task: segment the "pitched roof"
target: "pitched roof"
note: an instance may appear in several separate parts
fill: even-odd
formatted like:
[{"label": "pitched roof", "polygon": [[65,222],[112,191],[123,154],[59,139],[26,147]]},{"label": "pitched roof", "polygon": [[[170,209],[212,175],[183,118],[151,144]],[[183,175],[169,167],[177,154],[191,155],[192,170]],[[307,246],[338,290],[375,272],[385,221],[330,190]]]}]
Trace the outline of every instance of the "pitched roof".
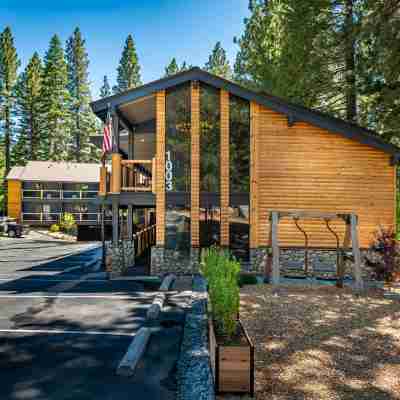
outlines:
[{"label": "pitched roof", "polygon": [[30,181],[51,182],[80,183],[99,183],[99,164],[78,163],[43,161],[29,161],[27,165],[23,167],[13,167],[5,179],[12,180]]},{"label": "pitched roof", "polygon": [[340,134],[348,138],[381,150],[393,156],[393,162],[398,162],[400,159],[400,149],[393,145],[386,142],[375,132],[308,108],[293,104],[283,99],[267,94],[263,94],[250,90],[225,79],[209,73],[197,67],[191,69],[172,76],[160,79],[115,95],[92,102],[91,106],[96,115],[104,120],[109,106],[114,109],[118,109],[119,106],[153,94],[157,91],[167,89],[189,81],[200,81],[215,87],[224,89],[233,94],[248,100],[257,102],[272,110],[286,115],[290,124],[294,122],[306,122],[332,132]]}]

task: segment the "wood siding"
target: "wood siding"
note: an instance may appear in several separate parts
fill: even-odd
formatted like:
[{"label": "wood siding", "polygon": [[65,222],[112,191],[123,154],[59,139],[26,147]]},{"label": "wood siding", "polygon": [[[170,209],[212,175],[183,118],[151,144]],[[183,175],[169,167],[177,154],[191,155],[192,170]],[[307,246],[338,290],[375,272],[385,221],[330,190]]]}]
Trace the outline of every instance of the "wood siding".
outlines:
[{"label": "wood siding", "polygon": [[200,96],[200,88],[198,82],[192,82],[191,85],[191,241],[192,247],[199,247],[199,198],[200,174]]},{"label": "wood siding", "polygon": [[221,211],[220,234],[220,242],[221,246],[229,246],[229,178],[230,180],[229,171],[229,162],[230,158],[229,149],[229,93],[224,90],[220,90],[220,144],[221,148],[220,153],[220,166],[221,170],[220,175],[220,193]]},{"label": "wood siding", "polygon": [[155,183],[156,191],[156,244],[159,246],[163,246],[165,242],[165,138],[166,134],[165,132],[166,128],[165,103],[165,91],[159,91],[156,95],[156,178],[156,185]]},{"label": "wood siding", "polygon": [[[380,226],[393,226],[395,222],[395,167],[390,165],[390,155],[342,136],[302,122],[289,127],[286,116],[272,111],[259,105],[258,121],[256,143],[252,132],[252,160],[256,160],[256,170],[259,174],[258,180],[252,166],[252,186],[255,178],[257,188],[252,188],[252,215],[254,203],[259,207],[255,219],[251,217],[251,224],[258,223],[257,232],[251,235],[251,248],[256,243],[261,246],[268,245],[270,228],[268,218],[270,210],[311,210],[331,212],[355,212],[359,217],[360,247],[366,247],[370,244],[374,231]],[[335,245],[335,239],[327,229],[323,221],[300,221],[301,226],[308,232],[310,245],[316,247],[331,247]],[[303,246],[305,237],[296,228],[292,220],[282,219],[279,225],[279,244],[285,246]],[[340,232],[341,240],[343,240],[345,230],[344,222],[337,221],[331,225]],[[251,125],[254,130],[254,110]]]},{"label": "wood siding", "polygon": [[8,180],[8,216],[12,218],[20,219],[22,211],[22,185],[21,181],[15,180]]},{"label": "wood siding", "polygon": [[258,245],[258,227],[259,209],[258,192],[259,188],[258,181],[259,159],[259,152],[258,139],[260,134],[259,125],[259,105],[252,101],[250,104],[250,218],[250,248],[256,248]]}]

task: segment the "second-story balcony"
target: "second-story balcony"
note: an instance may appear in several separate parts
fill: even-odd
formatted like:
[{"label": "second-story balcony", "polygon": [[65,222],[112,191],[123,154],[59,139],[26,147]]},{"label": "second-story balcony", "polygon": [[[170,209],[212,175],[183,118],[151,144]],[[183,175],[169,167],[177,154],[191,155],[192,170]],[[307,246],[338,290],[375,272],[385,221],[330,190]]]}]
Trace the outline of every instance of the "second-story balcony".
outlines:
[{"label": "second-story balcony", "polygon": [[112,163],[112,168],[111,172],[105,167],[101,167],[100,176],[100,187],[99,194],[104,195],[109,193],[132,192],[155,192],[155,157],[151,160],[128,160],[114,159]]}]

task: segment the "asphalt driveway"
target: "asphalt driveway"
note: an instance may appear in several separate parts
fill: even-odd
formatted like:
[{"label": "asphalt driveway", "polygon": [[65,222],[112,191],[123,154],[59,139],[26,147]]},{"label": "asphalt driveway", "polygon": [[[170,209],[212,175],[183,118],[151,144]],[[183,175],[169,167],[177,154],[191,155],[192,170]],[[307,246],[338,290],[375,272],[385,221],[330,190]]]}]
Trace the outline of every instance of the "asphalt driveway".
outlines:
[{"label": "asphalt driveway", "polygon": [[[120,377],[114,372],[139,328],[144,324],[146,312],[155,294],[155,284],[133,281],[108,281],[98,269],[97,261],[101,255],[100,250],[92,245],[78,245],[44,241],[14,240],[0,241],[0,372],[2,377],[1,400],[88,399],[175,399],[175,366],[179,350],[184,315],[180,309],[171,308],[165,314],[158,330],[153,334],[144,358],[133,377]],[[79,249],[82,253],[59,259],[58,257]],[[37,260],[46,260],[45,264],[39,264]]]}]

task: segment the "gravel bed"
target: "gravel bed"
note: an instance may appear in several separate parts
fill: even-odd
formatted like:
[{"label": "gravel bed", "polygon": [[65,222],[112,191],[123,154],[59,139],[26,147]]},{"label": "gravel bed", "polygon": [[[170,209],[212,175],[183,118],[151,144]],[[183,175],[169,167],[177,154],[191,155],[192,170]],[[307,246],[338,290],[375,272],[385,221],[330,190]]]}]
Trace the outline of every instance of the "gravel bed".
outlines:
[{"label": "gravel bed", "polygon": [[[400,298],[384,298],[383,290],[372,289],[360,296],[356,296],[350,289],[338,289],[334,287],[281,287],[278,294],[273,294],[269,285],[244,286],[241,290],[241,318],[255,346],[256,384],[256,399],[282,400],[381,399],[400,400]],[[220,398],[224,400],[238,398],[229,395]]]}]

